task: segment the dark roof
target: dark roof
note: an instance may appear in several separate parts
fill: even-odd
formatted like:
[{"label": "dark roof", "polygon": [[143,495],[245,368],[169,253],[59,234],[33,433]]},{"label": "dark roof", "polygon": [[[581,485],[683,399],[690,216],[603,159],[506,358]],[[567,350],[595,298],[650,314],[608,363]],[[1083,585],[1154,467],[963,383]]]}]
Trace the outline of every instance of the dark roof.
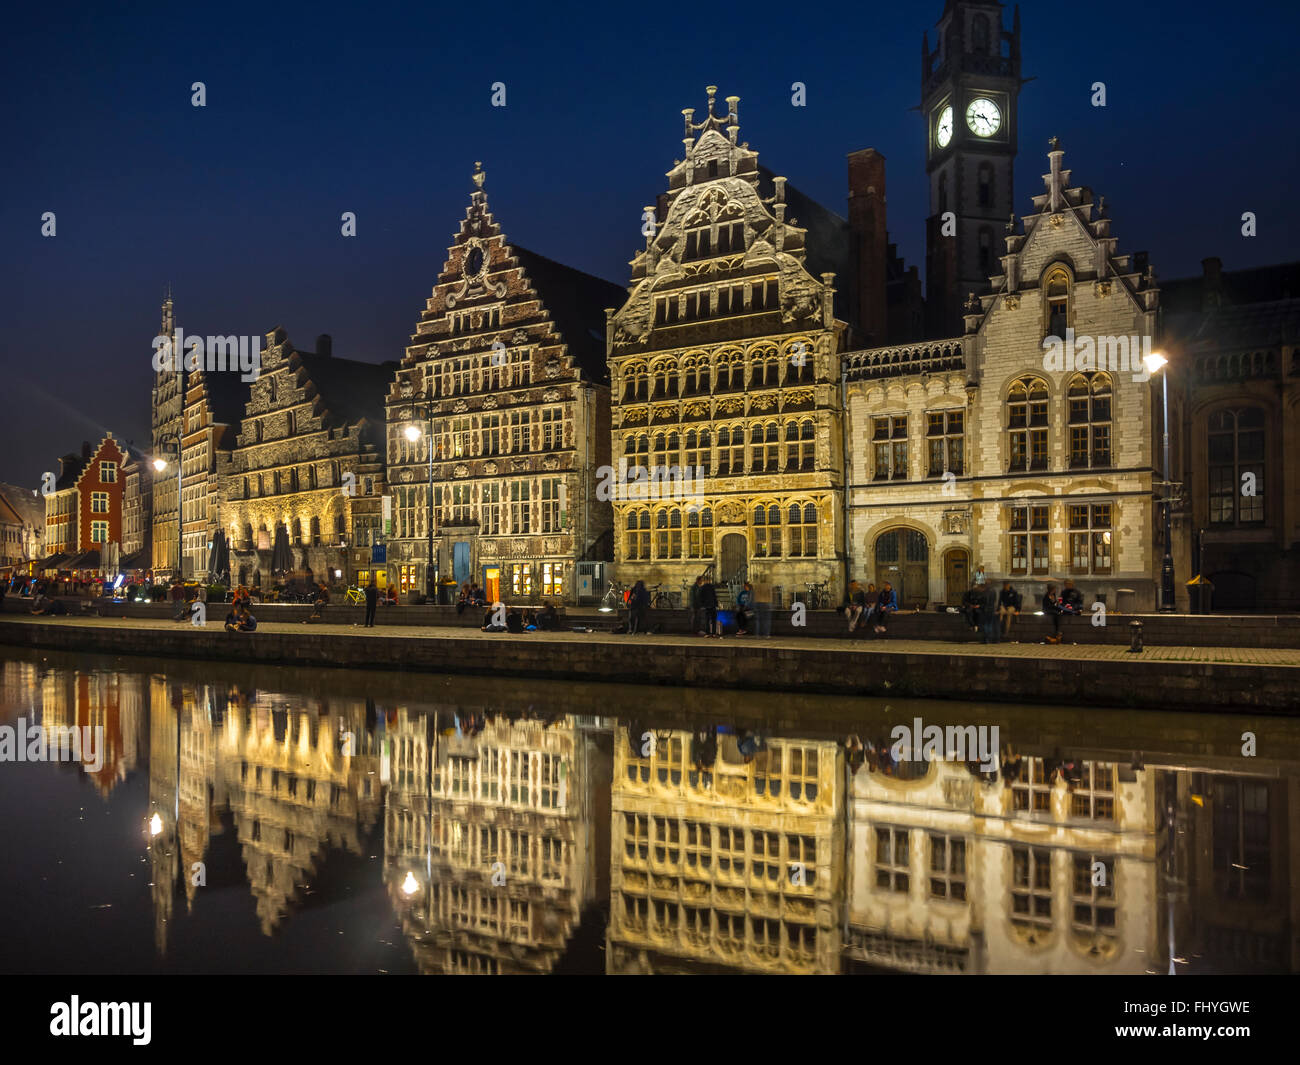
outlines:
[{"label": "dark roof", "polygon": [[60,474],[55,483],[55,490],[59,491],[74,487],[89,460],[78,453],[70,453],[60,458]]},{"label": "dark roof", "polygon": [[246,405],[250,396],[250,383],[242,380],[239,372],[227,371],[203,372],[203,381],[214,422],[238,426],[246,412]]},{"label": "dark roof", "polygon": [[[1300,298],[1300,262],[1290,262],[1221,273],[1221,290],[1223,303],[1240,304],[1259,303]],[[1205,284],[1204,275],[1160,282],[1160,302],[1167,315],[1201,310]]]},{"label": "dark roof", "polygon": [[382,424],[385,420],[384,399],[399,365],[393,361],[376,364],[316,354],[295,349],[311,380],[330,411],[350,425],[365,419]]},{"label": "dark roof", "polygon": [[1189,311],[1165,316],[1164,331],[1170,338],[1213,348],[1264,348],[1295,344],[1300,336],[1300,297],[1261,303],[1240,305],[1224,305],[1205,311]]},{"label": "dark roof", "polygon": [[628,299],[626,288],[549,259],[511,242],[510,247],[537,293],[567,348],[588,378],[598,382],[608,382],[609,378],[606,356],[606,308],[620,308]]},{"label": "dark roof", "polygon": [[22,525],[24,524],[22,517],[10,503],[3,493],[0,493],[0,522]]}]

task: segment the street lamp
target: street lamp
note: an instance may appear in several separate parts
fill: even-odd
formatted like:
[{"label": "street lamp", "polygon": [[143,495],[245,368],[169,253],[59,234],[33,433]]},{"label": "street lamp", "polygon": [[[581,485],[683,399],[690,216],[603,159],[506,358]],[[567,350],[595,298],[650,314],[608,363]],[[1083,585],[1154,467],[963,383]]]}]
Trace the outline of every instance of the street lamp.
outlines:
[{"label": "street lamp", "polygon": [[[1163,439],[1164,535],[1164,555],[1161,571],[1161,612],[1173,612],[1175,608],[1175,587],[1171,524],[1172,495],[1168,394],[1168,370],[1162,374],[1163,415],[1162,419]],[[1149,375],[1155,375],[1167,367],[1168,359],[1159,352],[1152,352],[1143,357],[1143,361]]]},{"label": "street lamp", "polygon": [[[427,442],[428,464],[428,507],[427,524],[428,546],[428,560],[426,572],[426,598],[431,599],[435,597],[434,579],[433,528],[433,454],[432,409],[427,407],[429,423],[429,434]],[[405,429],[406,438],[412,443],[418,441],[422,434],[419,427],[412,425]]]},{"label": "street lamp", "polygon": [[[183,475],[181,438],[179,432],[165,436],[174,441],[176,450],[177,484],[178,493],[177,502],[177,528],[178,538],[177,561],[177,576],[183,576],[182,555],[183,536],[182,529],[182,479]],[[160,456],[152,460],[155,471],[161,472],[167,468],[167,461]]]}]

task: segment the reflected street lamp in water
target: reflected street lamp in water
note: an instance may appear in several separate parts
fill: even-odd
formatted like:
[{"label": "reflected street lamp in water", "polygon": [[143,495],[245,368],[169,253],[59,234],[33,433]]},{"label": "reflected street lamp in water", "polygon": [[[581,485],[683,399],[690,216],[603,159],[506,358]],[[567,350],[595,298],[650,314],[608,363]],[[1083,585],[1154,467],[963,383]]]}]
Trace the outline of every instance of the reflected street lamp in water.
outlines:
[{"label": "reflected street lamp in water", "polygon": [[[431,598],[435,595],[434,580],[433,531],[433,452],[432,411],[428,408],[429,432],[426,444],[428,456],[428,511],[427,515],[428,557],[426,572],[426,597]],[[422,431],[418,426],[410,425],[405,430],[406,439],[414,444],[422,437]]]},{"label": "reflected street lamp in water", "polygon": [[1175,608],[1175,579],[1172,555],[1171,513],[1172,507],[1172,495],[1167,365],[1169,360],[1159,352],[1152,352],[1143,357],[1143,361],[1148,373],[1153,376],[1163,370],[1162,379],[1163,411],[1162,423],[1163,437],[1163,458],[1162,463],[1164,498],[1164,555],[1161,571],[1161,612],[1173,612]]}]

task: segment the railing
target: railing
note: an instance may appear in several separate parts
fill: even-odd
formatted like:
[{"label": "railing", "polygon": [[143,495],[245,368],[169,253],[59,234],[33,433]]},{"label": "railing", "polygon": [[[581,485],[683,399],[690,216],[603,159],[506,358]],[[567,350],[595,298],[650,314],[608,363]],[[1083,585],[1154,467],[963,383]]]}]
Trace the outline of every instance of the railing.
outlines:
[{"label": "railing", "polygon": [[858,380],[905,376],[924,373],[936,373],[965,370],[966,364],[964,341],[956,338],[846,353],[843,358],[848,380]]}]

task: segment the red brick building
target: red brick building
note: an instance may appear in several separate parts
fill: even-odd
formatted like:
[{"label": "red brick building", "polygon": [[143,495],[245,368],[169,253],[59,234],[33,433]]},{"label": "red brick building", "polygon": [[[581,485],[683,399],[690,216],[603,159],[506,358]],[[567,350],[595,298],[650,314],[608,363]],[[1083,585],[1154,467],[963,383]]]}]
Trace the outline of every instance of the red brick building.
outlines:
[{"label": "red brick building", "polygon": [[125,479],[123,471],[129,457],[125,448],[116,441],[110,432],[101,442],[88,459],[76,482],[77,500],[77,546],[80,551],[101,550],[110,542],[122,543],[122,508]]}]

